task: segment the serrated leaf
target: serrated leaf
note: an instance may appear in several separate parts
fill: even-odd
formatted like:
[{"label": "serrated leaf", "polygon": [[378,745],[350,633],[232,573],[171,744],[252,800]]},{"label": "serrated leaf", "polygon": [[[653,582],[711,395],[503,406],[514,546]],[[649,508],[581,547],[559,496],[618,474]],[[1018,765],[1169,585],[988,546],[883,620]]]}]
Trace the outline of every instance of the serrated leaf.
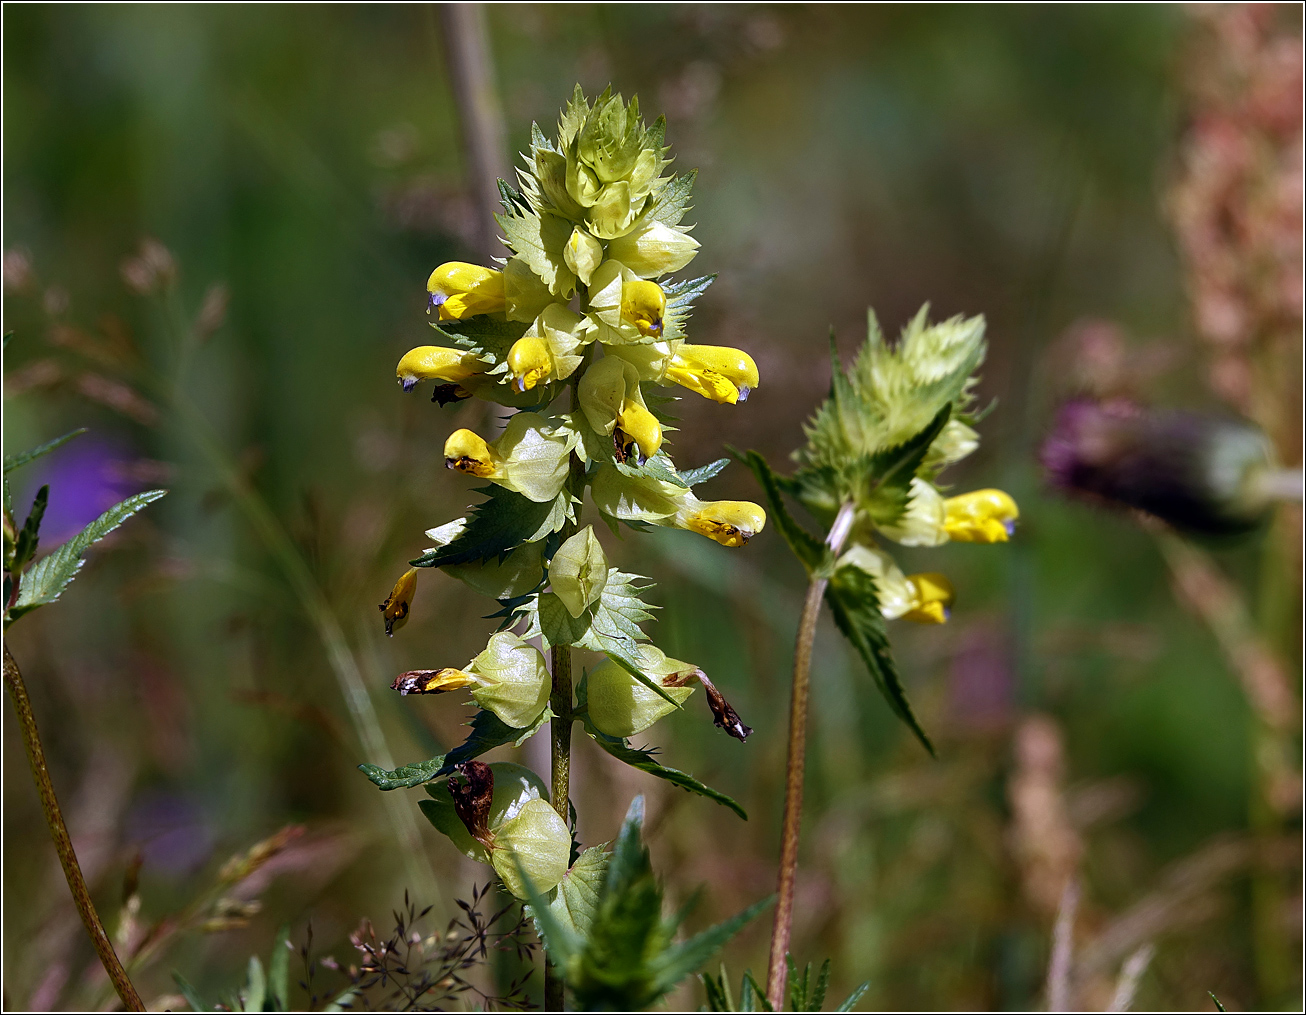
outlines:
[{"label": "serrated leaf", "polygon": [[563,259],[563,250],[573,228],[570,222],[551,214],[539,214],[532,211],[513,215],[505,214],[495,216],[509,246],[522,257],[531,269],[556,296],[569,297],[576,287],[576,277]]},{"label": "serrated leaf", "polygon": [[588,936],[609,862],[610,855],[601,847],[591,847],[582,853],[560,883],[549,906],[560,924],[568,929],[580,940],[585,940]]},{"label": "serrated leaf", "polygon": [[509,726],[488,710],[480,710],[470,724],[471,732],[463,743],[447,753],[436,777],[446,775],[454,771],[455,767],[482,755],[497,747],[509,744],[518,747],[537,732],[554,715],[547,705],[538,718],[525,729]]},{"label": "serrated leaf", "polygon": [[361,764],[357,766],[377,787],[384,791],[414,787],[435,779],[444,765],[446,755],[440,755],[425,761],[412,763],[390,771],[385,770],[373,764]]},{"label": "serrated leaf", "polygon": [[619,461],[612,454],[611,461],[615,468],[624,475],[659,480],[685,489],[689,489],[665,452],[660,450],[657,454],[650,458],[641,466]]},{"label": "serrated leaf", "polygon": [[489,315],[478,315],[461,321],[429,322],[432,329],[450,345],[466,349],[475,353],[488,363],[503,364],[512,346],[529,327],[529,323],[501,320]]},{"label": "serrated leaf", "polygon": [[569,496],[564,490],[552,502],[536,503],[517,493],[492,485],[477,490],[487,495],[486,499],[472,508],[464,528],[458,537],[410,562],[414,567],[427,567],[478,562],[504,557],[514,548],[528,542],[533,542],[561,529],[570,516]]},{"label": "serrated leaf", "polygon": [[6,569],[16,574],[21,571],[36,553],[39,543],[39,533],[40,525],[48,504],[49,486],[44,484],[38,491],[22,529],[18,532],[14,546],[14,556]]},{"label": "serrated leaf", "polygon": [[135,495],[110,508],[88,525],[76,536],[37,562],[22,575],[18,597],[7,618],[11,621],[36,608],[56,601],[84,564],[83,555],[89,547],[108,535],[149,504],[166,495],[167,490],[152,490]]},{"label": "serrated leaf", "polygon": [[[523,194],[503,179],[497,179],[497,186],[501,202],[506,214],[517,214],[527,213],[531,210],[529,204]],[[533,131],[538,133],[538,128],[533,123]],[[547,145],[547,141],[543,142]]]},{"label": "serrated leaf", "polygon": [[762,487],[768,511],[792,551],[810,572],[829,565],[831,555],[824,542],[811,534],[793,518],[783,500],[777,476],[761,454],[751,450],[743,455],[733,448],[727,448],[734,456],[749,467]]},{"label": "serrated leaf", "polygon": [[689,202],[691,193],[698,171],[695,169],[683,175],[674,176],[661,187],[649,209],[645,214],[646,219],[663,223],[669,226],[677,226],[692,206]]},{"label": "serrated leaf", "polygon": [[892,710],[913,732],[931,755],[935,753],[931,743],[913,713],[891,652],[885,620],[881,612],[873,578],[859,567],[847,566],[835,570],[824,593],[837,626],[858,652],[876,684]]},{"label": "serrated leaf", "polygon": [[679,477],[682,485],[689,488],[707,481],[713,478],[723,470],[730,462],[730,458],[721,458],[708,464],[693,469],[679,471]]},{"label": "serrated leaf", "polygon": [[632,748],[626,739],[611,736],[598,730],[583,712],[585,704],[585,682],[583,679],[577,690],[578,709],[586,733],[609,755],[626,764],[692,792],[706,797],[733,810],[740,818],[747,820],[747,812],[730,797],[709,787],[687,773],[661,765],[654,759],[652,750]]},{"label": "serrated leaf", "polygon": [[864,508],[876,524],[888,526],[898,523],[907,509],[910,498],[910,485],[931,445],[949,420],[952,408],[950,403],[943,406],[926,427],[903,443],[874,455],[859,464],[854,474],[862,477],[860,490],[853,486],[859,507]]},{"label": "serrated leaf", "polygon": [[864,981],[853,990],[845,1001],[834,1010],[841,1013],[852,1011],[855,1005],[860,999],[869,989],[870,985],[870,981]]},{"label": "serrated leaf", "polygon": [[662,286],[666,300],[666,309],[664,315],[664,329],[659,341],[670,341],[686,338],[685,326],[692,312],[693,301],[703,294],[716,279],[717,275],[713,275],[669,284]]},{"label": "serrated leaf", "polygon": [[655,986],[662,992],[670,991],[683,979],[695,971],[759,914],[774,904],[776,896],[772,895],[750,906],[734,916],[663,952],[652,964],[656,972]]},{"label": "serrated leaf", "polygon": [[5,475],[55,450],[79,435],[88,432],[87,428],[78,428],[37,447],[24,452],[4,456],[3,471]]}]

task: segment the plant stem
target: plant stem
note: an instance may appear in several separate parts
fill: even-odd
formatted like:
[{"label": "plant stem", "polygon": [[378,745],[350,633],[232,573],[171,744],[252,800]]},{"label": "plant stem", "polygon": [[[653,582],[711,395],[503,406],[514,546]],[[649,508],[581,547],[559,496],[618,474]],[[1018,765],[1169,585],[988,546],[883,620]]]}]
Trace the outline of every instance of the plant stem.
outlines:
[{"label": "plant stem", "polygon": [[[785,797],[777,893],[778,900],[774,918],[767,982],[767,994],[772,1010],[783,1011],[787,972],[786,957],[788,953],[792,928],[794,891],[798,859],[802,805],[811,656],[821,604],[829,578],[815,572],[811,577],[800,620],[795,648]],[[846,539],[854,518],[854,506],[846,502],[841,508],[825,541],[832,554],[837,555]]]},{"label": "plant stem", "polygon": [[55,847],[75,904],[102,964],[125,1007],[132,1011],[142,1012],[146,1009],[117,956],[92,901],[66,827],[48,771],[37,726],[21,673],[7,645],[4,649],[4,671],[6,684],[14,704],[33,776]]},{"label": "plant stem", "polygon": [[[569,828],[569,788],[572,723],[572,677],[570,647],[563,645],[554,645],[551,650],[552,662],[552,689],[550,706],[555,715],[550,722],[551,744],[551,777],[550,798],[555,809]],[[545,1011],[564,1011],[564,981],[560,970],[545,955]]]}]

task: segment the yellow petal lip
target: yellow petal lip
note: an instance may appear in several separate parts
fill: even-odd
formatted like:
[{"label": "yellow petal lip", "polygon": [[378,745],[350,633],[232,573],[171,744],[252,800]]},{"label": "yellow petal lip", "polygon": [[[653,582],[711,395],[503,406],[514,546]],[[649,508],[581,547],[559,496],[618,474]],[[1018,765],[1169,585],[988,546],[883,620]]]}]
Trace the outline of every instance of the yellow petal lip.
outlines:
[{"label": "yellow petal lip", "polygon": [[755,363],[749,354],[735,348],[686,344],[679,348],[667,367],[667,378],[703,396],[718,402],[733,404],[747,400],[749,393],[759,385],[759,374]]},{"label": "yellow petal lip", "polygon": [[386,600],[379,607],[382,612],[387,636],[393,636],[393,632],[406,624],[417,584],[417,568],[410,568],[399,578]]},{"label": "yellow petal lip", "polygon": [[553,363],[547,342],[540,337],[524,337],[517,340],[509,350],[507,361],[509,371],[513,378],[513,387],[522,392],[532,389],[548,377],[553,370]]},{"label": "yellow petal lip", "polygon": [[617,427],[614,431],[614,441],[619,453],[624,459],[627,455],[626,448],[633,441],[638,449],[640,458],[639,464],[656,454],[661,445],[663,437],[660,423],[650,411],[638,402],[628,398],[617,420]]},{"label": "yellow petal lip", "polygon": [[645,337],[661,337],[666,306],[665,294],[656,283],[645,280],[626,281],[622,287],[621,315],[624,320],[631,324]]},{"label": "yellow petal lip", "polygon": [[406,392],[411,391],[418,383],[429,380],[450,384],[456,384],[481,371],[482,365],[474,355],[464,351],[438,346],[420,346],[410,350],[400,360],[396,369],[396,376]]},{"label": "yellow petal lip", "polygon": [[716,501],[708,503],[688,516],[685,522],[686,527],[727,547],[740,547],[765,527],[766,515],[761,507],[751,502],[729,501]]},{"label": "yellow petal lip", "polygon": [[913,602],[911,608],[902,614],[902,618],[920,623],[945,623],[949,618],[951,605],[954,600],[954,590],[946,576],[938,573],[920,573],[906,576],[906,582],[912,593]]},{"label": "yellow petal lip", "polygon": [[462,320],[476,315],[503,312],[505,308],[505,292],[502,272],[466,262],[446,262],[434,270],[428,278],[429,307],[438,308],[439,320]]},{"label": "yellow petal lip", "polygon": [[994,543],[1007,541],[1014,532],[1015,522],[1019,517],[1019,510],[1014,500],[1005,492],[995,489],[983,489],[945,499],[945,531],[952,540],[961,542]]},{"label": "yellow petal lip", "polygon": [[451,434],[445,445],[444,454],[446,461],[446,467],[480,478],[498,478],[502,471],[502,464],[499,456],[479,435],[468,429],[460,429]]}]

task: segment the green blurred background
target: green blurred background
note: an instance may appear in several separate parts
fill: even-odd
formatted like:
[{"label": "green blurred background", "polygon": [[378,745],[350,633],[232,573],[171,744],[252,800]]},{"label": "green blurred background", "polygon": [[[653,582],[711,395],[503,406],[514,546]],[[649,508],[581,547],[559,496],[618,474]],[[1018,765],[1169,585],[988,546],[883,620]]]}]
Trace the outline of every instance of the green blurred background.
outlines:
[{"label": "green blurred background", "polygon": [[[1247,834],[1254,816],[1253,718],[1210,632],[1178,603],[1154,539],[1126,518],[1065,501],[1042,489],[1035,451],[1056,400],[1073,390],[1088,334],[1110,334],[1120,355],[1161,347],[1166,369],[1135,377],[1148,399],[1210,405],[1175,240],[1162,208],[1185,121],[1184,58],[1193,29],[1180,7],[508,5],[486,12],[511,150],[524,148],[533,118],[549,131],[573,85],[639,94],[646,115],[667,114],[677,170],[696,167],[697,270],[720,273],[690,325],[693,340],[748,349],[763,381],[745,406],[683,400],[673,449],[682,468],[753,446],[782,467],[828,382],[826,337],[832,325],[847,357],[863,338],[868,305],[892,334],[927,300],[934,316],[984,313],[991,342],[979,395],[1000,404],[982,425],[983,448],[948,477],[961,489],[1001,485],[1022,504],[1014,543],[903,552],[906,569],[947,571],[959,593],[947,627],[892,626],[900,666],[941,757],[931,762],[890,713],[831,625],[819,634],[796,951],[800,961],[834,959],[833,996],[869,979],[861,1009],[1020,1009],[1041,1003],[1056,896],[1038,885],[1082,872],[1081,939],[1110,945],[1082,980],[1082,1005],[1103,1005],[1132,939],[1118,925],[1133,906],[1153,899],[1165,914],[1145,934],[1159,949],[1140,986],[1136,1008],[1201,1009],[1212,989],[1230,1009],[1298,1003],[1299,893],[1279,887],[1271,917],[1259,919],[1247,864],[1164,897],[1183,858]],[[308,827],[257,891],[263,907],[240,928],[180,934],[136,977],[147,1000],[172,992],[171,969],[209,990],[235,987],[281,923],[348,963],[347,933],[365,916],[384,926],[407,888],[443,921],[484,876],[429,827],[408,856],[387,801],[353,767],[367,758],[313,625],[189,419],[165,408],[171,384],[211,426],[218,455],[269,504],[341,620],[396,763],[422,759],[456,744],[470,710],[447,698],[400,700],[387,686],[402,669],[461,664],[492,630],[483,605],[447,576],[424,573],[410,625],[386,641],[375,609],[430,527],[462,514],[470,486],[440,462],[445,435],[488,418],[475,400],[441,409],[396,387],[392,364],[425,336],[423,279],[442,260],[474,257],[475,216],[436,12],[429,6],[19,5],[4,8],[4,207],[7,452],[83,425],[92,433],[14,478],[19,511],[43,481],[53,485],[48,547],[127,492],[162,483],[173,492],[98,554],[65,599],[12,631],[60,790],[105,917],[115,922],[132,856],[142,856],[137,934],[197,898],[226,858],[293,821]],[[804,576],[773,531],[733,552],[681,531],[603,540],[614,562],[657,580],[657,644],[704,667],[757,732],[741,747],[691,709],[650,730],[665,759],[740,799],[751,820],[643,777],[580,743],[573,784],[585,843],[610,839],[632,795],[647,794],[653,858],[674,904],[705,887],[690,926],[705,926],[773,890],[784,760],[788,665]],[[104,992],[69,907],[8,708],[4,720],[4,977],[6,1006],[80,1007]],[[179,267],[172,296],[141,298],[119,272],[145,236],[165,244]],[[724,953],[731,975],[764,968],[769,920],[760,920]],[[1257,540],[1217,551],[1224,573],[1254,589],[1264,549]],[[227,295],[213,336],[183,356],[170,334]],[[1042,777],[1054,801],[1044,826],[1019,806],[1020,786]],[[737,465],[707,488],[714,497],[757,497]],[[695,984],[668,1004],[702,1003]],[[540,768],[543,737],[523,751]]]}]

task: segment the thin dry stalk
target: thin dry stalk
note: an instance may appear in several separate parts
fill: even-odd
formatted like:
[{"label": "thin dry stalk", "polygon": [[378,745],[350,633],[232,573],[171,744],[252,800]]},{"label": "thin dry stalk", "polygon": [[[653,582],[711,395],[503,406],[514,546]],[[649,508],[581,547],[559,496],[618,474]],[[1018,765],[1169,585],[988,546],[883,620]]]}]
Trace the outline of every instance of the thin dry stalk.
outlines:
[{"label": "thin dry stalk", "polygon": [[1142,945],[1131,954],[1124,964],[1108,1012],[1121,1012],[1128,1011],[1134,1000],[1139,984],[1155,953],[1155,947],[1150,941]]},{"label": "thin dry stalk", "polygon": [[1069,1010],[1070,996],[1070,976],[1073,953],[1074,926],[1081,892],[1078,880],[1073,878],[1065,886],[1054,927],[1046,990],[1049,1012],[1063,1012]]}]

